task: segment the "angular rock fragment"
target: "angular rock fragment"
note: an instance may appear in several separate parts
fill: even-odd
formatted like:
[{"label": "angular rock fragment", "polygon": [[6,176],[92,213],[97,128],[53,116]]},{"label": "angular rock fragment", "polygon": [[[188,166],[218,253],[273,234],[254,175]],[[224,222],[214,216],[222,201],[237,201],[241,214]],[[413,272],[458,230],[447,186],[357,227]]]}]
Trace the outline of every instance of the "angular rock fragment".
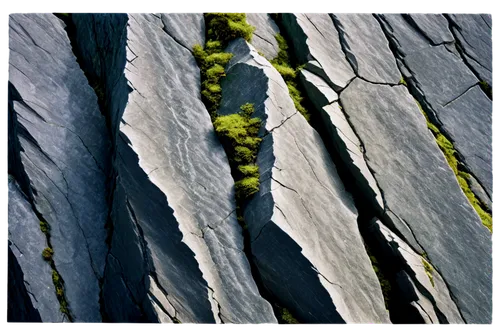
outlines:
[{"label": "angular rock fragment", "polygon": [[190,50],[196,44],[204,45],[205,41],[205,23],[203,13],[171,13],[169,14],[161,14],[161,19],[164,25],[164,31],[168,33],[173,39],[181,45]]},{"label": "angular rock fragment", "polygon": [[286,32],[292,42],[290,46],[300,64],[304,64],[309,61],[314,60],[318,62],[322,68],[325,74],[325,78],[337,92],[342,89],[356,76],[352,68],[346,58],[341,46],[339,35],[329,14],[283,14],[282,19],[283,25]]},{"label": "angular rock fragment", "polygon": [[275,37],[276,34],[281,33],[278,27],[269,14],[263,13],[246,13],[246,19],[248,23],[256,28],[253,34],[252,41],[252,45],[254,45],[256,49],[264,54],[265,58],[269,60],[273,59],[277,56],[279,51],[279,47]]},{"label": "angular rock fragment", "polygon": [[413,22],[420,32],[422,34],[429,40],[432,45],[437,45],[445,43],[451,43],[455,41],[452,34],[448,27],[448,21],[443,15],[439,14],[409,14],[405,17],[409,20],[407,21]]},{"label": "angular rock fragment", "polygon": [[[109,104],[120,110],[110,118],[120,120],[112,125],[117,131],[115,170],[117,177],[113,198],[111,247],[103,288],[104,310],[112,321],[159,321],[244,323],[276,322],[270,305],[260,296],[250,271],[250,266],[244,254],[241,228],[236,220],[233,181],[225,152],[217,139],[208,113],[200,98],[200,74],[192,53],[164,31],[163,22],[157,15],[117,15],[73,16],[83,54],[90,54],[95,42],[99,48],[112,50],[102,55],[102,66],[110,69],[100,77],[107,91],[112,92]],[[114,25],[115,35],[105,39],[109,25]],[[91,65],[89,71],[98,72],[88,57],[86,63]],[[98,37],[86,39],[95,30]],[[184,22],[191,21],[185,16]]]},{"label": "angular rock fragment", "polygon": [[[450,292],[465,320],[472,323],[485,323],[491,321],[491,237],[460,188],[454,174],[437,145],[433,136],[427,128],[425,119],[413,99],[403,86],[390,87],[385,85],[375,85],[356,79],[340,94],[340,100],[349,119],[365,148],[366,160],[384,196],[385,208],[406,224],[420,245],[426,252],[430,261],[446,282]],[[397,230],[402,228],[396,224]]]},{"label": "angular rock fragment", "polygon": [[238,112],[240,104],[251,103],[255,105],[255,115],[265,122],[265,129],[257,160],[260,172],[260,190],[244,209],[244,217],[252,240],[251,247],[254,262],[266,290],[295,316],[301,322],[319,323],[344,322],[389,322],[384,306],[380,286],[364,248],[356,220],[357,214],[351,196],[346,192],[334,166],[318,134],[295,109],[284,81],[277,71],[251,46],[242,39],[236,39],[225,50],[235,55],[226,68],[226,76],[222,81],[223,99],[219,112],[224,115]]},{"label": "angular rock fragment", "polygon": [[14,179],[9,178],[8,191],[9,200],[8,207],[9,229],[9,259],[8,320],[16,322],[36,321],[51,322],[62,322],[63,315],[60,311],[55,289],[52,280],[52,270],[50,266],[42,257],[42,252],[47,246],[46,236],[41,232],[39,220],[33,211],[30,204],[20,190]]},{"label": "angular rock fragment", "polygon": [[352,67],[358,76],[370,82],[396,84],[400,81],[401,76],[387,40],[377,20],[370,14],[332,14],[332,18],[338,31],[343,50]]},{"label": "angular rock fragment", "polygon": [[[78,64],[61,20],[51,14],[15,14],[10,16],[9,29],[10,42],[9,77],[9,111],[13,124],[10,134],[19,145],[19,150],[9,157],[9,165],[16,165],[15,176],[23,181],[20,185],[33,202],[36,209],[49,224],[54,263],[65,284],[65,293],[71,315],[75,321],[101,322],[99,299],[99,280],[103,275],[107,249],[105,225],[108,213],[106,201],[106,180],[109,143],[104,117],[100,114],[95,94]],[[17,176],[24,173],[26,178]]]}]

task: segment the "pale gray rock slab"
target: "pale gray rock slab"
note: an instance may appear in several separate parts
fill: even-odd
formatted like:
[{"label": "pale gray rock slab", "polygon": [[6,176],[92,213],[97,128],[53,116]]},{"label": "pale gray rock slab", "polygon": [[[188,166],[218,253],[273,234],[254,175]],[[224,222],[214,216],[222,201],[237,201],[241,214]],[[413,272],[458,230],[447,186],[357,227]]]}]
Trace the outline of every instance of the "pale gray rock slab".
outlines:
[{"label": "pale gray rock slab", "polygon": [[443,125],[444,130],[452,139],[455,147],[463,157],[463,160],[486,191],[491,198],[493,188],[492,171],[492,102],[477,85],[462,95],[445,106],[437,109],[438,116]]},{"label": "pale gray rock slab", "polygon": [[470,174],[468,181],[470,187],[473,192],[480,201],[485,205],[486,205],[487,209],[491,211],[493,207],[491,199],[483,188],[475,178],[471,175]]},{"label": "pale gray rock slab", "polygon": [[379,23],[371,14],[331,14],[332,18],[339,33],[341,43],[346,56],[357,76],[374,83],[383,83],[396,84],[400,81],[401,75],[399,71],[394,57],[389,47],[389,44]]},{"label": "pale gray rock slab", "polygon": [[[15,180],[9,178],[8,189],[8,211],[9,227],[8,225],[9,249],[13,255],[12,259],[9,254],[9,267],[18,266],[22,275],[15,281],[9,281],[9,284],[23,284],[29,297],[26,301],[30,303],[26,307],[32,306],[37,313],[42,322],[61,322],[63,315],[60,311],[55,289],[52,279],[52,269],[49,263],[44,260],[42,256],[42,252],[47,246],[46,236],[42,232],[40,228],[40,222],[26,198],[19,188]],[[18,309],[14,314],[14,321],[26,321],[26,311],[18,312]],[[11,306],[23,306],[18,301]],[[9,299],[12,291],[9,288]],[[11,259],[18,263],[10,263]]]},{"label": "pale gray rock slab", "polygon": [[274,35],[280,33],[279,28],[269,14],[265,13],[247,13],[246,16],[247,23],[255,27],[256,28],[253,34],[251,42],[254,47],[259,51],[263,53],[265,57],[269,60],[273,59],[277,56],[279,51],[279,47]]},{"label": "pale gray rock slab", "polygon": [[450,43],[454,42],[454,38],[451,32],[448,27],[448,21],[443,15],[439,14],[407,14],[407,15],[425,37],[429,39],[432,44],[435,45],[446,43]]},{"label": "pale gray rock slab", "polygon": [[384,196],[386,207],[407,224],[420,245],[426,252],[433,266],[439,271],[449,288],[463,317],[469,323],[486,323],[491,321],[491,235],[484,226],[460,188],[453,172],[447,163],[433,136],[427,128],[425,119],[411,96],[403,86],[392,87],[384,85],[375,85],[356,79],[340,94],[340,100],[366,151],[367,162]]},{"label": "pale gray rock slab", "polygon": [[[216,136],[208,112],[200,99],[200,74],[195,60],[190,51],[178,43],[164,31],[162,19],[154,15],[131,15],[121,25],[127,37],[111,46],[116,58],[105,59],[105,65],[113,66],[126,57],[127,61],[121,69],[109,68],[113,75],[104,78],[110,88],[119,80],[129,83],[128,102],[119,101],[120,93],[115,94],[117,106],[122,108],[119,114],[116,167],[118,178],[114,195],[112,218],[114,222],[111,248],[104,285],[104,299],[106,311],[117,321],[163,321],[175,318],[183,322],[222,322],[247,323],[276,322],[271,306],[259,294],[243,249],[242,231],[237,221],[235,212],[234,185],[226,155]],[[92,22],[81,17],[78,26],[82,33],[92,32]],[[117,18],[95,15],[99,23],[95,27],[111,25]],[[102,36],[107,33],[105,29],[97,32]],[[124,302],[124,306],[116,306],[117,302]],[[106,42],[105,38],[98,37],[99,41]]]},{"label": "pale gray rock slab", "polygon": [[338,32],[329,14],[322,13],[316,14],[283,14],[282,17],[284,29],[291,40],[290,46],[300,63],[303,64],[311,60],[317,61],[323,69],[326,76],[331,83],[333,88],[338,91],[345,87],[355,76],[355,74],[342,49]]},{"label": "pale gray rock slab", "polygon": [[53,258],[57,269],[65,283],[65,293],[74,321],[101,322],[99,299],[99,279],[103,274],[107,249],[105,224],[108,216],[106,201],[106,182],[107,164],[110,144],[104,118],[100,113],[95,94],[76,60],[62,22],[52,14],[16,14],[10,16],[9,29],[10,42],[9,79],[12,97],[10,111],[17,123],[14,131],[20,146],[19,162],[29,181],[35,207],[51,227],[51,241],[54,252]]},{"label": "pale gray rock slab", "polygon": [[328,83],[319,76],[314,74],[306,69],[302,69],[299,74],[301,82],[304,86],[306,91],[309,98],[316,107],[320,108],[338,100],[338,95],[328,84]]},{"label": "pale gray rock slab", "polygon": [[492,86],[492,42],[491,15],[483,14],[451,14],[447,15],[450,19],[452,29],[461,48],[466,62],[471,66],[480,79]]},{"label": "pale gray rock slab", "polygon": [[164,25],[164,31],[166,32],[181,45],[190,50],[191,50],[195,44],[204,45],[205,43],[205,21],[202,13],[169,13],[167,14],[161,13],[161,19]]},{"label": "pale gray rock slab", "polygon": [[224,114],[234,113],[242,103],[255,103],[255,115],[263,120],[265,129],[257,160],[260,172],[260,191],[254,195],[244,211],[244,217],[252,240],[251,247],[254,262],[265,288],[300,321],[305,323],[350,322],[389,322],[379,284],[363,245],[356,222],[357,214],[351,196],[346,192],[333,164],[318,134],[295,109],[284,81],[277,71],[249,44],[240,38],[230,43],[226,51],[235,54],[236,63],[229,64],[226,69],[227,76],[222,80],[223,95],[221,110]]},{"label": "pale gray rock slab", "polygon": [[417,302],[420,307],[424,308],[424,312],[428,315],[432,323],[439,323],[436,312],[444,315],[447,321],[454,324],[463,323],[460,313],[455,303],[451,297],[447,285],[437,270],[432,270],[433,285],[427,274],[422,260],[426,260],[422,256],[417,253],[407,244],[379,221],[376,221],[377,227],[385,240],[406,264],[409,272],[405,272],[411,282],[413,288],[419,299]]}]

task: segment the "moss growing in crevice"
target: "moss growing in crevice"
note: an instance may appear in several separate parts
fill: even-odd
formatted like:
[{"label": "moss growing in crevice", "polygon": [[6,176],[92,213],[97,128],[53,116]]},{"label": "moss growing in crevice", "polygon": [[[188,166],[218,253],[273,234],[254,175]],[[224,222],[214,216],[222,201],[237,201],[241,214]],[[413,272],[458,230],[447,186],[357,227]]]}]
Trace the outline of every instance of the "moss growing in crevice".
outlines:
[{"label": "moss growing in crevice", "polygon": [[374,271],[379,281],[381,288],[384,300],[385,308],[389,311],[390,294],[392,289],[390,281],[386,277],[380,267],[380,265],[377,259],[372,252],[368,246],[365,241],[365,248],[370,260]]},{"label": "moss growing in crevice", "polygon": [[462,190],[473,207],[481,219],[483,225],[489,229],[492,233],[492,217],[486,205],[478,199],[471,189],[468,181],[470,177],[470,175],[459,161],[457,157],[457,153],[451,141],[443,135],[437,126],[432,123],[423,109],[419,102],[416,99],[415,101],[427,122],[427,126],[434,136],[439,147],[445,156],[448,163],[454,172]]},{"label": "moss growing in crevice", "polygon": [[402,76],[399,82],[399,84],[401,84],[407,87],[407,84],[404,78]]},{"label": "moss growing in crevice", "polygon": [[290,58],[288,54],[288,45],[284,37],[279,33],[274,35],[279,47],[278,55],[273,59],[270,62],[283,78],[289,90],[289,94],[293,101],[296,109],[303,115],[305,119],[309,122],[310,118],[310,113],[304,105],[304,98],[299,88],[298,75],[303,66],[297,66],[293,68],[290,62]]},{"label": "moss growing in crevice", "polygon": [[433,268],[429,262],[426,259],[422,258],[421,260],[424,267],[426,273],[433,287],[435,286],[433,276]]}]

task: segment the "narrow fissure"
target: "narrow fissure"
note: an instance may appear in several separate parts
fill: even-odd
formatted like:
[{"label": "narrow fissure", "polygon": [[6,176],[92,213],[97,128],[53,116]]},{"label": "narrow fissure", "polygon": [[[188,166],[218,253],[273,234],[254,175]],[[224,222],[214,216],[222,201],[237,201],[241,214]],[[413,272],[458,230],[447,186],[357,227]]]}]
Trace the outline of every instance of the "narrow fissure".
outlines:
[{"label": "narrow fissure", "polygon": [[[110,150],[108,166],[105,170],[106,180],[106,195],[108,207],[113,207],[114,195],[116,189],[117,173],[115,166],[116,154],[116,140],[114,140],[113,120],[111,115],[113,114],[111,107],[107,101],[110,99],[110,92],[105,88],[106,84],[105,76],[101,73],[96,75],[93,71],[86,67],[84,58],[78,46],[76,27],[71,14],[57,14],[53,14],[63,21],[66,26],[65,28],[72,50],[77,62],[88,81],[89,85],[93,90],[96,96],[100,112],[103,116],[110,141]],[[99,296],[100,312],[103,322],[110,322],[109,316],[106,313],[104,303],[103,287],[108,261],[108,257],[111,253],[111,246],[114,227],[111,215],[113,208],[109,209],[107,220],[104,227],[107,230],[106,243],[108,247],[102,278],[98,278],[99,288]],[[96,54],[99,59],[100,65],[104,64],[102,57],[103,50],[99,49],[99,44],[96,41]],[[93,38],[97,41],[96,31]],[[102,65],[100,70],[104,70]],[[95,30],[95,23],[93,27]]]}]

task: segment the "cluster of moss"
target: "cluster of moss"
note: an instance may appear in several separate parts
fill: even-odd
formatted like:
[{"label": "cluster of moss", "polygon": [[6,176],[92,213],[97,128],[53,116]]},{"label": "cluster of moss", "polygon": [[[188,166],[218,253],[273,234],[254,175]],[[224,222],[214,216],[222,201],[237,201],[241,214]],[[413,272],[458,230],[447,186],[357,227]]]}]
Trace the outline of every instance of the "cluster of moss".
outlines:
[{"label": "cluster of moss", "polygon": [[207,28],[207,41],[204,48],[198,44],[194,45],[193,52],[201,70],[202,84],[202,99],[213,119],[220,105],[222,97],[222,90],[220,84],[221,78],[225,76],[224,68],[234,55],[223,51],[229,41],[236,38],[241,37],[250,42],[254,28],[246,22],[246,14],[238,13],[208,13],[204,15]]},{"label": "cluster of moss", "polygon": [[290,96],[294,103],[295,107],[304,117],[308,122],[310,119],[310,114],[307,109],[303,106],[303,102],[304,98],[298,88],[299,87],[298,78],[298,74],[303,67],[304,66],[298,66],[294,69],[290,64],[290,60],[288,54],[288,46],[285,38],[279,33],[274,35],[279,47],[279,51],[277,56],[273,59],[270,62],[283,78],[288,88]]},{"label": "cluster of moss", "polygon": [[300,322],[294,317],[293,316],[287,308],[281,307],[279,309],[280,318],[282,323],[287,324],[299,324]]},{"label": "cluster of moss", "polygon": [[433,277],[432,272],[433,274],[433,268],[428,261],[423,258],[421,260],[423,264],[425,271],[433,287],[435,286]]},{"label": "cluster of moss", "polygon": [[427,126],[431,131],[435,137],[438,145],[444,154],[446,159],[456,176],[462,190],[481,219],[484,226],[488,228],[492,233],[492,215],[485,210],[485,206],[475,195],[471,189],[468,181],[471,175],[460,169],[461,167],[456,155],[457,153],[452,143],[440,131],[434,124],[432,124],[418,101],[415,101],[425,117],[427,122]]},{"label": "cluster of moss", "polygon": [[373,269],[380,283],[384,299],[384,301],[386,309],[389,309],[389,305],[388,305],[390,297],[389,297],[391,290],[391,285],[389,281],[382,272],[379,266],[378,260],[377,260],[375,256],[371,255],[368,249],[367,250],[368,254],[372,264]]},{"label": "cluster of moss", "polygon": [[259,168],[255,163],[258,149],[261,139],[258,134],[261,124],[261,120],[256,117],[252,117],[254,110],[254,104],[247,103],[241,106],[241,112],[234,114],[217,116],[214,121],[214,127],[217,134],[219,135],[229,157],[233,172],[233,176],[236,180],[235,185],[237,199],[244,199],[259,191]]},{"label": "cluster of moss", "polygon": [[401,84],[407,87],[407,84],[403,77],[402,76],[399,82],[399,84]]}]

